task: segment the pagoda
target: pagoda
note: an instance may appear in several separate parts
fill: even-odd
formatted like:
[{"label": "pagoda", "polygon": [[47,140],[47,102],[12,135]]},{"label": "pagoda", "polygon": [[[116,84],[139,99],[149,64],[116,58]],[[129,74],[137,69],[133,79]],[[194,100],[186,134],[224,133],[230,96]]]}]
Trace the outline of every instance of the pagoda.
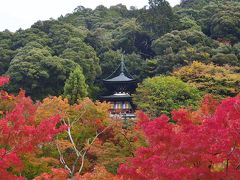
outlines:
[{"label": "pagoda", "polygon": [[[135,117],[134,110],[135,108],[133,103],[132,102],[132,98],[131,93],[135,91],[136,85],[136,81],[130,74],[127,76],[128,71],[124,63],[123,58],[122,57],[121,63],[113,73],[107,78],[103,80],[103,82],[106,87],[111,93],[111,94],[106,96],[102,96],[102,100],[110,103],[111,104],[110,115],[112,117],[118,117],[122,119],[136,118]],[[119,69],[120,69],[120,73],[114,76]]]}]

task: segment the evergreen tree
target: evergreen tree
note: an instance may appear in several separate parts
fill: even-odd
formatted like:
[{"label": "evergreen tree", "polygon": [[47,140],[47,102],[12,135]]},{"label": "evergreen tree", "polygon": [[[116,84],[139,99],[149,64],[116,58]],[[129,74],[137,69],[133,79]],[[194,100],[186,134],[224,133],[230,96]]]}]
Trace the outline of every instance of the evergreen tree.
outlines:
[{"label": "evergreen tree", "polygon": [[173,11],[168,1],[164,0],[149,0],[149,9],[142,9],[141,15],[139,16],[138,21],[145,31],[149,33],[153,38],[154,39],[167,33],[172,31],[178,24],[179,23],[178,19],[176,15],[174,15]]},{"label": "evergreen tree", "polygon": [[85,78],[81,69],[78,65],[75,70],[71,73],[68,79],[66,80],[64,88],[64,96],[68,98],[69,102],[72,104],[76,103],[78,99],[81,99],[87,96],[88,92],[87,91],[87,86],[85,82]]}]

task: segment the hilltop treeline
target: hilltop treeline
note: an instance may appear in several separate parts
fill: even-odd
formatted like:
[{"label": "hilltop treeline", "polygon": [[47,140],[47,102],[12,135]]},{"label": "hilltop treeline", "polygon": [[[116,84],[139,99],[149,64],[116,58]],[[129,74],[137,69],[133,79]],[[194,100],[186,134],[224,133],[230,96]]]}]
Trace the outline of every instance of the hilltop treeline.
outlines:
[{"label": "hilltop treeline", "polygon": [[[140,9],[132,7],[128,10],[125,5],[120,4],[107,8],[101,5],[93,9],[77,6],[72,13],[60,17],[56,20],[52,19],[45,21],[39,21],[35,23],[28,29],[24,30],[20,29],[13,33],[7,30],[0,32],[0,75],[8,74],[11,78],[11,82],[7,89],[11,92],[18,92],[20,88],[25,89],[27,94],[32,96],[36,100],[41,99],[49,95],[62,95],[64,84],[70,73],[78,66],[82,68],[88,87],[88,92],[91,97],[96,97],[103,91],[100,80],[107,77],[118,65],[122,55],[124,56],[126,66],[131,74],[140,81],[146,78],[162,74],[170,74],[177,68],[184,66],[188,66],[194,61],[199,61],[206,64],[212,64],[225,67],[226,65],[238,67],[240,64],[240,0],[231,1],[223,0],[182,0],[180,5],[171,7],[167,1],[163,0],[149,0],[149,4]],[[235,68],[233,73],[238,73],[239,69]]]}]

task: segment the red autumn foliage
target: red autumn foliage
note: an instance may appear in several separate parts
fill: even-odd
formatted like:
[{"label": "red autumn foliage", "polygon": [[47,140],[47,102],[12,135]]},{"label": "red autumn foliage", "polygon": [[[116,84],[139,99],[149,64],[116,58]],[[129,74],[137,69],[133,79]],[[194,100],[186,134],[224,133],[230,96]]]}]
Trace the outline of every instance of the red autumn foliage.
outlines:
[{"label": "red autumn foliage", "polygon": [[[76,173],[72,179],[77,180],[111,180],[109,179],[116,180],[123,180],[121,177],[115,176],[107,171],[103,166],[97,165],[93,168],[95,169],[91,172],[88,172],[82,175],[81,175],[78,173]],[[67,180],[69,175],[69,172],[65,169],[52,169],[52,172],[50,173],[44,173],[33,179],[36,180]]]},{"label": "red autumn foliage", "polygon": [[6,76],[0,76],[0,87],[8,83],[9,83],[10,78]]},{"label": "red autumn foliage", "polygon": [[[185,109],[180,109],[172,112],[172,118],[177,123],[169,123],[170,118],[165,115],[152,120],[143,113],[137,114],[140,120],[138,125],[143,131],[148,141],[148,147],[142,147],[137,149],[134,158],[129,159],[129,162],[120,166],[118,170],[119,176],[114,176],[101,166],[96,166],[93,172],[84,173],[84,175],[76,174],[73,179],[135,179],[139,180],[150,179],[238,179],[240,173],[240,96],[226,99],[220,103],[216,101],[210,96],[206,96],[202,103],[201,107],[196,111],[192,111]],[[36,119],[36,111],[38,105],[34,104],[30,98],[26,97],[24,91],[20,91],[19,95],[15,97],[2,90],[0,96],[0,101],[11,102],[8,104],[3,102],[4,108],[0,109],[0,175],[6,179],[25,179],[19,175],[23,167],[21,159],[22,154],[34,152],[42,143],[51,141],[55,135],[65,130],[65,126],[59,126],[60,118],[58,115],[45,120],[40,119],[37,124]],[[67,179],[70,173],[64,169],[53,169],[51,173],[43,173],[35,179]],[[0,77],[0,86],[8,83],[9,77]],[[104,128],[100,119],[95,119],[94,123],[99,129]],[[102,145],[103,136],[99,136],[95,143]],[[137,137],[133,139],[137,142]]]},{"label": "red autumn foliage", "polygon": [[67,180],[69,175],[69,174],[68,170],[64,169],[60,169],[59,167],[59,169],[53,168],[51,173],[47,174],[49,173],[44,173],[39,176],[33,179],[36,180]]},{"label": "red autumn foliage", "polygon": [[139,125],[141,126],[149,143],[149,147],[142,147],[137,150],[134,158],[131,158],[128,163],[124,164],[119,167],[118,172],[124,179],[203,179],[238,179],[240,175],[240,96],[226,99],[219,104],[208,96],[205,99],[200,109],[195,112],[181,109],[172,113],[173,120],[177,123],[169,123],[169,118],[165,115],[155,119],[151,120],[143,113],[138,114],[140,121]]},{"label": "red autumn foliage", "polygon": [[[21,91],[19,95],[15,97],[15,104],[12,110],[3,113],[4,115],[0,120],[0,175],[6,179],[23,179],[14,175],[14,173],[20,172],[23,167],[20,156],[26,153],[30,153],[34,151],[37,147],[43,143],[51,141],[55,135],[65,130],[65,126],[56,127],[60,120],[60,116],[55,116],[45,120],[41,121],[41,123],[37,125],[35,122],[35,117],[37,105],[34,105],[31,99],[25,96],[24,91]],[[0,86],[8,82],[9,78],[0,77]]]}]

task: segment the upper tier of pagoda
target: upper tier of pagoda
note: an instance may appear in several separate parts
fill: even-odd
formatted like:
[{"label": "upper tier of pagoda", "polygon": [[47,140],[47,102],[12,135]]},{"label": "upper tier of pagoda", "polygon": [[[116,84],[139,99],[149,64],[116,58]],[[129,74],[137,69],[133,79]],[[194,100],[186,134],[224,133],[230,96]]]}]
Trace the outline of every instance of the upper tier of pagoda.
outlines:
[{"label": "upper tier of pagoda", "polygon": [[[127,70],[123,60],[123,58],[122,57],[121,63],[113,73],[107,78],[103,80],[104,83],[108,89],[113,91],[116,92],[131,92],[135,89],[136,85],[136,81],[133,77],[129,77],[131,76],[130,73],[127,77]],[[119,69],[120,67],[120,72],[117,76],[116,74],[117,70],[119,73]]]}]

